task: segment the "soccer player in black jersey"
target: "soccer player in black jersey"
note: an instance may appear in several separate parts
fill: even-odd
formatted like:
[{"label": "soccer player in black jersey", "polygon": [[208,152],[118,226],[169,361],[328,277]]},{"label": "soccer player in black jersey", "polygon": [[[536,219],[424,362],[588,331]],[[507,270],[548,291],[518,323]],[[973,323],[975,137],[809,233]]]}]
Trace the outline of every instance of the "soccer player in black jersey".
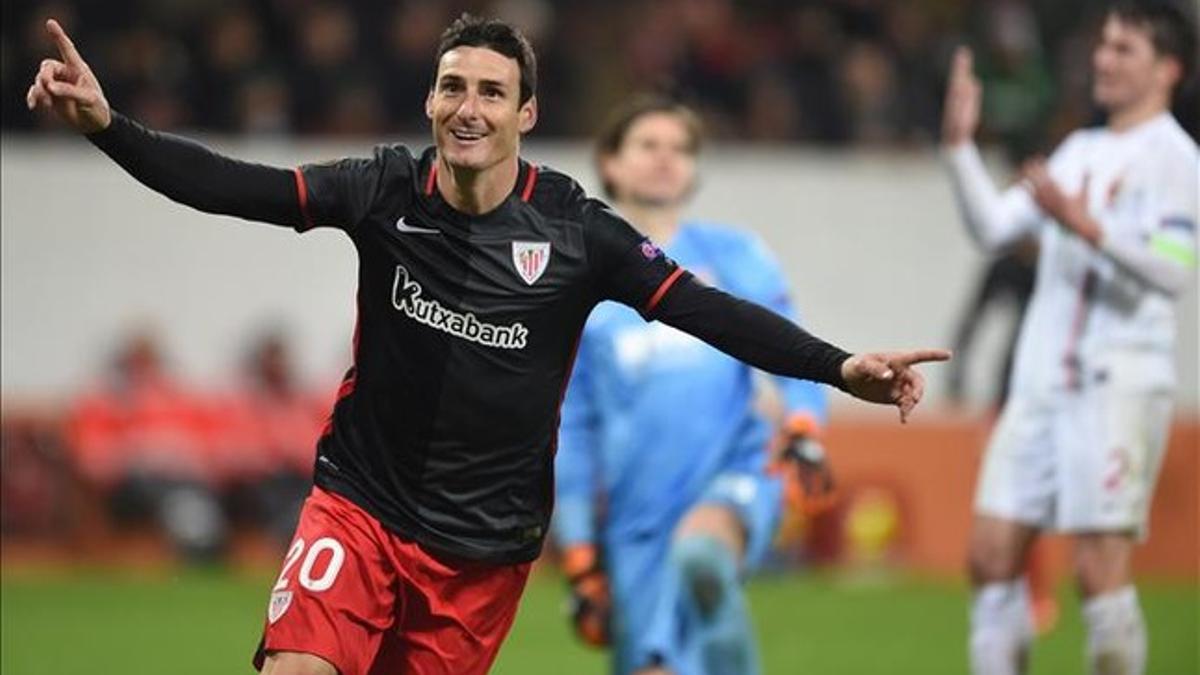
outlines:
[{"label": "soccer player in black jersey", "polygon": [[570,177],[519,158],[520,137],[534,127],[537,116],[535,57],[529,43],[508,24],[462,16],[443,33],[426,107],[436,146],[415,154],[401,145],[378,146],[372,157],[283,169],[232,160],[179,137],[152,132],[109,109],[97,79],[57,22],[46,22],[61,58],[44,60],[27,96],[28,106],[51,109],[138,180],[172,199],[201,210],[304,229],[337,226],[354,242],[359,261],[354,361],[317,450],[314,486],[270,600],[256,665],[271,674],[486,673],[512,623],[531,560],[539,554],[552,505],[552,469],[559,405],[583,322],[596,303],[611,298],[693,335],[762,370],[831,384],[863,400],[897,405],[904,419],[921,398],[924,383],[912,364],[949,358],[941,349],[852,355],[813,337],[782,317],[699,283],[601,202],[588,198]]}]

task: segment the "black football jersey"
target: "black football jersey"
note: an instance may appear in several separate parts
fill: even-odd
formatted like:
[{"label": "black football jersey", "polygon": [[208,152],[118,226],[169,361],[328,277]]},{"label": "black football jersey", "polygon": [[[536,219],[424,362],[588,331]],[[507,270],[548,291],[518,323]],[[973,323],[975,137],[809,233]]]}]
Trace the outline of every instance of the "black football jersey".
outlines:
[{"label": "black football jersey", "polygon": [[522,161],[514,191],[499,207],[484,215],[467,215],[448,206],[435,187],[435,153],[432,147],[416,158],[403,145],[377,147],[374,157],[303,166],[295,171],[305,226],[333,226],[344,230],[355,244],[359,260],[354,360],[317,450],[315,483],[354,501],[388,527],[439,553],[502,563],[530,561],[539,554],[552,508],[554,455],[560,405],[585,317],[605,298],[622,302],[650,317],[657,302],[684,272],[603,203],[590,198],[567,175]]}]

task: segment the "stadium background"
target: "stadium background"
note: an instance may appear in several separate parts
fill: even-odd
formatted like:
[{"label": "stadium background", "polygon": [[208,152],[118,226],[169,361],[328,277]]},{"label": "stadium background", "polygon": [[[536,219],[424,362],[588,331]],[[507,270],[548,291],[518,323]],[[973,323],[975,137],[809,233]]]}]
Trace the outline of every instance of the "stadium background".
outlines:
[{"label": "stadium background", "polygon": [[[1005,177],[1013,159],[1052,148],[1065,131],[1097,119],[1086,102],[1089,14],[1100,2],[834,0],[806,2],[675,0],[664,2],[318,2],[306,0],[4,3],[0,44],[0,313],[0,477],[3,489],[0,671],[10,673],[245,671],[279,555],[264,523],[233,521],[227,552],[216,562],[187,566],[153,526],[115,527],[77,447],[82,404],[112,381],[113,356],[155,343],[180,399],[211,414],[253,389],[250,351],[275,336],[293,357],[299,390],[327,400],[348,358],[354,264],[349,245],[335,233],[293,234],[184,211],[138,186],[84,143],[23,109],[24,90],[46,48],[40,19],[60,17],[92,64],[113,106],[156,127],[196,133],[235,155],[286,164],[363,152],[380,140],[426,143],[421,107],[437,33],[461,9],[498,15],[523,25],[539,50],[541,122],[524,149],[527,156],[591,181],[588,138],[605,111],[630,91],[663,87],[698,105],[714,140],[702,159],[702,183],[692,213],[759,231],[783,261],[808,325],[850,347],[950,344],[986,261],[968,244],[934,152],[941,90],[950,47],[963,41],[977,48],[986,93],[983,133],[997,177]],[[996,368],[1013,313],[1003,305],[980,320],[979,342],[965,361],[965,392],[952,397],[945,369],[930,368],[930,397],[913,425],[901,429],[890,416],[836,399],[829,445],[844,484],[838,509],[813,522],[790,523],[775,571],[750,585],[768,672],[962,672],[966,595],[959,571],[978,450],[986,435]],[[1151,673],[1196,673],[1200,560],[1197,299],[1195,285],[1181,303],[1179,419],[1155,504],[1152,541],[1138,557],[1152,634]],[[572,643],[561,613],[562,585],[549,564],[536,575],[497,673],[603,672],[601,657]],[[1079,673],[1080,626],[1065,584],[1063,622],[1036,647],[1038,673]],[[246,459],[256,448],[210,439],[179,452]],[[1053,569],[1065,570],[1067,552],[1059,542],[1048,553]],[[1177,111],[1195,134],[1195,98]]]}]

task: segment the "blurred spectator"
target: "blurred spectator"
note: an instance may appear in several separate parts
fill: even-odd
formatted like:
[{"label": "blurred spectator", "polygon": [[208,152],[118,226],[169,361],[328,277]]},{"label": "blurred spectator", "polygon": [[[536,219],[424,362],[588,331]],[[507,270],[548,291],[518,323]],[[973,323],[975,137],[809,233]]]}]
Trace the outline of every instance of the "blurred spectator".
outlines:
[{"label": "blurred spectator", "polygon": [[714,129],[736,128],[739,118],[743,118],[746,110],[747,84],[745,77],[750,64],[748,43],[752,38],[741,24],[741,18],[735,11],[731,0],[682,0],[676,20],[681,22],[684,38],[682,55],[675,65],[674,79],[680,92],[709,118],[715,120]]},{"label": "blurred spectator", "polygon": [[155,334],[141,330],[123,341],[106,379],[75,402],[67,423],[69,445],[76,466],[85,481],[101,494],[119,525],[139,524],[150,518],[167,534],[176,548],[186,559],[209,560],[223,551],[228,530],[218,495],[221,473],[206,437],[207,412],[200,399],[167,373]]},{"label": "blurred spectator", "polygon": [[[314,133],[328,133],[338,123],[343,122],[345,98],[350,95],[345,86],[349,80],[358,89],[363,77],[368,77],[366,64],[359,62],[355,47],[359,40],[358,31],[353,15],[342,5],[331,3],[320,3],[303,10],[295,29],[295,40],[297,47],[296,61],[289,71],[293,114],[297,130]],[[369,103],[363,107],[370,109]]]},{"label": "blurred spectator", "polygon": [[796,139],[799,135],[800,113],[799,104],[794,87],[790,81],[775,73],[762,73],[753,79],[749,85],[746,117],[746,134],[751,139]]},{"label": "blurred spectator", "polygon": [[0,532],[5,536],[63,537],[71,526],[69,470],[56,419],[43,411],[6,409],[0,431]]},{"label": "blurred spectator", "polygon": [[277,75],[271,72],[264,72],[256,76],[249,77],[239,84],[235,94],[234,127],[238,132],[256,134],[278,135],[290,131],[290,91],[285,82]]},{"label": "blurred spectator", "polygon": [[[985,120],[992,138],[1018,157],[1042,149],[1095,113],[1082,105],[1091,26],[1086,23],[1098,6],[1085,0],[1059,2],[915,0],[807,0],[797,3],[720,0],[472,0],[419,0],[340,3],[324,0],[131,1],[122,3],[8,0],[0,29],[0,79],[4,130],[28,129],[46,123],[23,108],[24,92],[42,57],[51,54],[42,29],[43,18],[56,15],[69,28],[102,76],[113,106],[160,128],[196,127],[225,132],[329,134],[425,134],[424,104],[439,32],[463,9],[504,17],[525,29],[540,55],[540,136],[588,136],[599,122],[597,115],[635,90],[664,90],[696,103],[714,137],[763,141],[794,140],[827,144],[913,144],[931,138],[938,125],[942,80],[950,46],[965,41],[974,44],[987,90]],[[1195,99],[1176,112],[1194,134]]]},{"label": "blurred spectator", "polygon": [[936,31],[934,14],[913,3],[900,2],[893,5],[886,15],[887,41],[897,72],[897,87],[899,91],[896,114],[897,135],[904,140],[929,143],[938,136],[940,117],[941,85],[940,64],[946,60],[951,40]]},{"label": "blurred spectator", "polygon": [[106,94],[125,100],[127,112],[154,128],[176,128],[193,124],[192,108],[186,98],[187,89],[192,86],[190,55],[175,37],[150,25],[134,24],[113,36],[108,61],[104,68]]},{"label": "blurred spectator", "polygon": [[363,78],[358,80],[352,79],[333,93],[333,99],[322,122],[316,124],[322,133],[337,135],[362,136],[377,136],[383,132],[386,126],[384,104],[376,88],[367,79]]},{"label": "blurred spectator", "polygon": [[987,5],[982,17],[986,29],[983,48],[977,58],[977,67],[982,84],[988,93],[983,102],[984,133],[1001,142],[1012,160],[1019,161],[1036,152],[1044,143],[1042,131],[1053,101],[1054,87],[1045,59],[1036,18],[1030,6],[1021,0],[1001,0]]},{"label": "blurred spectator", "polygon": [[834,15],[830,10],[819,6],[805,6],[795,12],[790,20],[790,33],[784,42],[790,47],[785,54],[786,66],[791,72],[799,103],[799,123],[801,134],[805,139],[836,143],[847,141],[849,134],[849,122],[837,80],[836,65],[837,54],[842,50],[843,35]]},{"label": "blurred spectator", "polygon": [[278,122],[264,125],[260,120],[271,115],[258,112],[273,103],[261,94],[252,101],[247,101],[247,87],[266,66],[263,37],[257,18],[248,7],[232,5],[217,12],[204,28],[202,57],[197,64],[197,72],[192,84],[198,123],[205,127],[246,130],[274,129]]},{"label": "blurred spectator", "polygon": [[246,357],[237,390],[223,401],[217,420],[222,433],[221,444],[227,451],[225,465],[233,486],[235,512],[268,534],[281,546],[285,546],[292,535],[301,504],[310,490],[316,443],[333,404],[325,397],[314,396],[303,388],[296,374],[287,340],[283,332],[271,331],[255,341]]},{"label": "blurred spectator", "polygon": [[450,20],[449,12],[442,3],[431,0],[413,2],[397,3],[386,29],[386,48],[383,66],[383,75],[386,81],[383,94],[389,117],[405,129],[417,129],[425,125],[424,100],[430,87],[433,70],[433,59],[440,34]]},{"label": "blurred spectator", "polygon": [[[65,423],[69,459],[88,490],[102,499],[118,527],[149,525],[164,532],[185,560],[210,561],[225,552],[231,527],[240,524],[267,534],[281,547],[290,539],[301,504],[310,490],[316,442],[332,408],[332,395],[314,395],[303,387],[297,376],[285,334],[274,330],[263,335],[250,347],[235,385],[222,394],[200,394],[168,374],[156,335],[142,329],[125,338],[105,379],[74,402]],[[3,440],[5,510],[12,503],[17,517],[48,501],[58,487],[46,479],[45,465],[53,465],[53,434],[33,433],[43,428],[5,424]]]},{"label": "blurred spectator", "polygon": [[900,95],[895,67],[887,53],[879,46],[870,42],[855,42],[849,46],[842,65],[841,80],[848,113],[851,139],[861,143],[886,144],[896,141],[900,122],[899,111]]}]

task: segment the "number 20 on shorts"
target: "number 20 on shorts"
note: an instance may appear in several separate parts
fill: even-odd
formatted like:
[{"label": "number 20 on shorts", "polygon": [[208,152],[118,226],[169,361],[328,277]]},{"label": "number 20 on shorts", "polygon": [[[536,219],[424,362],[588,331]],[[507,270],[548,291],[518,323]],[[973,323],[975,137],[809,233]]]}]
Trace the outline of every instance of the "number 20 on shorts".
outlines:
[{"label": "number 20 on shorts", "polygon": [[[345,560],[345,551],[341,543],[329,536],[315,540],[305,553],[306,542],[301,538],[297,538],[288,550],[282,571],[272,591],[280,591],[286,589],[289,583],[289,573],[302,556],[304,560],[299,569],[298,580],[301,587],[309,591],[318,592],[328,590],[336,580]],[[313,574],[318,562],[327,551],[328,561],[319,577],[314,578]]]}]

